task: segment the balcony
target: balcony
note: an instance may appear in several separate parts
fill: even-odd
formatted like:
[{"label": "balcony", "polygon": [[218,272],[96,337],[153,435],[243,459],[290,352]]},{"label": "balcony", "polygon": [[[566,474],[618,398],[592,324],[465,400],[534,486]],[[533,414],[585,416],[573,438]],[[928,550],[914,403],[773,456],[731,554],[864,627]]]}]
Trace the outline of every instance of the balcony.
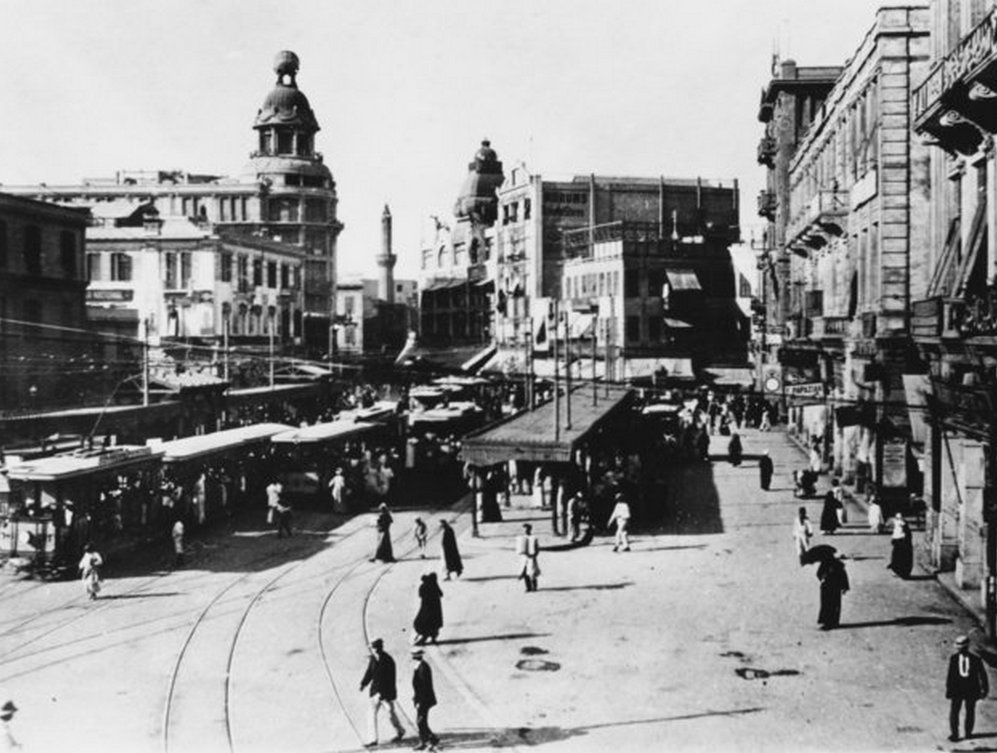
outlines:
[{"label": "balcony", "polygon": [[812,329],[810,337],[813,340],[843,340],[848,333],[851,323],[851,318],[840,316],[819,316],[812,319]]},{"label": "balcony", "polygon": [[817,192],[809,203],[788,224],[786,236],[792,246],[804,246],[812,248],[818,248],[826,244],[831,237],[839,237],[844,233],[849,207],[848,193],[844,191],[822,190]]},{"label": "balcony", "polygon": [[777,207],[777,198],[774,192],[764,190],[759,192],[757,199],[757,214],[761,217],[771,220],[775,219]]},{"label": "balcony", "polygon": [[776,140],[770,136],[764,136],[759,142],[757,150],[757,160],[758,164],[765,166],[769,168],[774,168],[774,160],[776,153]]}]

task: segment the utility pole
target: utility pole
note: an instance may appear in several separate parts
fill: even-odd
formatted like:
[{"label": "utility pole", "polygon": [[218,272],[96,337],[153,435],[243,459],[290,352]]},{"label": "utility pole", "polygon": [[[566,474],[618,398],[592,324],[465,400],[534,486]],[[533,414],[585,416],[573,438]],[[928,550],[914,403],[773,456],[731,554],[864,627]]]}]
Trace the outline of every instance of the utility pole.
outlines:
[{"label": "utility pole", "polygon": [[275,364],[274,341],[274,330],[275,316],[271,313],[268,318],[269,320],[269,325],[268,329],[269,335],[269,385],[271,390],[274,389],[275,383]]},{"label": "utility pole", "polygon": [[142,384],[142,390],[143,406],[148,406],[150,397],[149,392],[150,384],[149,341],[149,319],[147,317],[143,319],[143,361]]},{"label": "utility pole", "polygon": [[554,409],[553,413],[554,421],[554,439],[556,443],[560,438],[560,406],[559,383],[559,362],[557,340],[558,305],[556,299],[553,301],[554,325],[547,334],[551,339],[552,354],[553,360],[553,391]]},{"label": "utility pole", "polygon": [[565,361],[566,403],[565,407],[566,411],[565,426],[565,430],[571,430],[572,426],[571,411],[571,358],[570,339],[571,339],[569,310],[564,312],[565,316],[564,330],[565,332]]},{"label": "utility pole", "polygon": [[599,322],[598,313],[594,313],[592,321],[592,402],[593,407],[598,406],[598,394],[596,378],[597,337],[598,327]]},{"label": "utility pole", "polygon": [[229,355],[229,334],[231,315],[230,313],[224,316],[223,323],[223,378],[227,383],[230,378]]}]

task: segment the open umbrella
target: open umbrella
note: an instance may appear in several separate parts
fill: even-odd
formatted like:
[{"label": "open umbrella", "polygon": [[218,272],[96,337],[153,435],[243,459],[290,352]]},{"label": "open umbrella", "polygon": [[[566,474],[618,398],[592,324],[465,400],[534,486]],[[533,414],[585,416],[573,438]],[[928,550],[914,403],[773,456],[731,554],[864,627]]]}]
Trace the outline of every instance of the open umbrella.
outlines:
[{"label": "open umbrella", "polygon": [[801,565],[822,563],[834,558],[837,551],[835,547],[823,544],[812,547],[801,555]]}]

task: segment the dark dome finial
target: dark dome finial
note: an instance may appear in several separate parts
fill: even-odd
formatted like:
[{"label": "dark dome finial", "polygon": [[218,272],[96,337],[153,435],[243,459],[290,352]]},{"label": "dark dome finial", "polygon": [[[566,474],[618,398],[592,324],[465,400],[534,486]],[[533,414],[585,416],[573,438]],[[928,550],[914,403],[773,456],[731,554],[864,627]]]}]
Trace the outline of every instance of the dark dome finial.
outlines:
[{"label": "dark dome finial", "polygon": [[298,56],[292,51],[284,50],[277,53],[274,61],[273,70],[281,77],[285,75],[295,76],[300,66],[300,62]]}]

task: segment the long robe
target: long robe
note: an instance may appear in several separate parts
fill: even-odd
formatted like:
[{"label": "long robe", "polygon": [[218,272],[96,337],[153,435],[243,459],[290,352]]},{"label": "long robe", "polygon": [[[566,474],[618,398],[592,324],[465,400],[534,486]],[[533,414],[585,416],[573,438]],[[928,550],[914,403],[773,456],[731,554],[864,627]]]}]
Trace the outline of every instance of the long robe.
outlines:
[{"label": "long robe", "polygon": [[833,532],[840,526],[837,512],[838,506],[838,502],[832,491],[828,491],[825,495],[820,521],[820,531]]},{"label": "long robe", "polygon": [[817,576],[820,580],[820,607],[818,622],[825,629],[831,629],[839,626],[841,613],[842,595],[849,590],[849,580],[843,563],[837,559],[829,559],[819,566]]},{"label": "long robe", "polygon": [[774,465],[772,459],[767,455],[763,455],[759,460],[759,465],[760,485],[762,490],[769,490],[774,470]]},{"label": "long robe", "polygon": [[731,437],[728,447],[728,456],[730,464],[734,466],[739,466],[742,460],[743,454],[743,449],[739,434]]},{"label": "long robe", "polygon": [[442,607],[441,600],[443,595],[435,577],[424,576],[419,588],[420,607],[413,624],[415,633],[422,638],[430,638],[435,642],[440,629],[443,625]]},{"label": "long robe", "polygon": [[913,551],[911,533],[908,524],[904,523],[899,531],[895,530],[891,539],[892,549],[890,562],[888,566],[895,574],[902,578],[910,577],[913,565]]},{"label": "long robe", "polygon": [[458,576],[462,575],[463,569],[461,557],[458,549],[454,530],[450,526],[446,526],[443,531],[442,538],[442,549],[444,569],[447,575],[454,572]]},{"label": "long robe", "polygon": [[379,515],[377,520],[378,540],[378,544],[374,556],[375,559],[385,562],[393,562],[394,560],[390,531],[392,520],[391,514],[384,510]]}]

